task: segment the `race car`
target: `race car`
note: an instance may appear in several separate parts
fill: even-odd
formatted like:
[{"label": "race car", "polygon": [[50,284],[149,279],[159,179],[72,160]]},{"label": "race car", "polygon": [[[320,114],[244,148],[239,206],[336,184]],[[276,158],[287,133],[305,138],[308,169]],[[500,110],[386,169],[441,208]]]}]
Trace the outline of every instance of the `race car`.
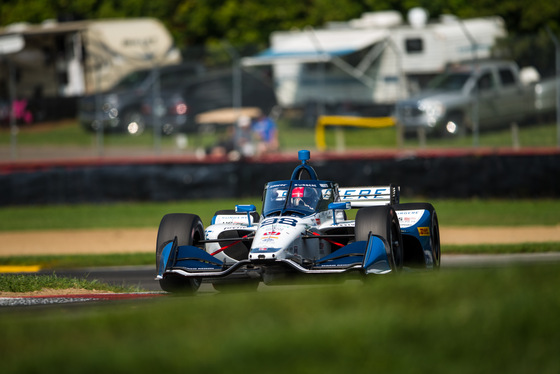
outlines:
[{"label": "race car", "polygon": [[[205,229],[199,215],[180,213],[167,214],[162,218],[157,235],[156,254],[157,279],[165,292],[196,292],[203,281],[211,283],[216,290],[224,290],[232,284],[255,288],[262,282],[267,285],[282,284],[312,277],[343,275],[360,277],[396,273],[406,269],[438,269],[440,265],[440,242],[438,218],[434,207],[428,203],[399,203],[400,188],[396,186],[342,187],[331,181],[319,180],[315,171],[309,164],[310,152],[302,149],[297,155],[301,163],[294,170],[290,179],[270,182],[264,188],[262,210],[258,215],[255,205],[237,205],[234,210],[221,210],[215,213],[210,226]],[[346,210],[357,209],[354,220],[348,219]]]}]

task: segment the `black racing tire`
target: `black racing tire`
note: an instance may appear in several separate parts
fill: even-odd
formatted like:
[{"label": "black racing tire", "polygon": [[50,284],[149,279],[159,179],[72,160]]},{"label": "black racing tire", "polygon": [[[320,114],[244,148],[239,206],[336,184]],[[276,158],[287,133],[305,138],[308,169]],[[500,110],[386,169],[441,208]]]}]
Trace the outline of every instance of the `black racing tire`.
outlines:
[{"label": "black racing tire", "polygon": [[[193,214],[177,213],[172,213],[164,216],[161,221],[158,231],[156,247],[156,269],[159,274],[160,261],[163,248],[176,237],[178,246],[186,245],[201,246],[199,241],[204,239],[204,229],[203,224],[199,216]],[[189,278],[176,275],[169,275],[159,281],[162,289],[169,292],[180,292],[193,293],[197,291],[202,281],[198,278]]]},{"label": "black racing tire", "polygon": [[390,247],[390,251],[389,260],[391,268],[395,273],[402,270],[404,257],[403,249],[403,241],[398,218],[395,209],[389,205],[378,206],[362,208],[357,212],[355,220],[355,237],[356,241],[367,241],[370,234],[378,235],[386,239]]},{"label": "black racing tire", "polygon": [[433,264],[435,270],[439,269],[441,260],[441,247],[440,240],[439,223],[436,211],[432,204],[428,203],[404,203],[395,205],[395,209],[398,211],[403,210],[426,210],[430,212],[431,219],[430,230],[430,238],[432,250]]}]

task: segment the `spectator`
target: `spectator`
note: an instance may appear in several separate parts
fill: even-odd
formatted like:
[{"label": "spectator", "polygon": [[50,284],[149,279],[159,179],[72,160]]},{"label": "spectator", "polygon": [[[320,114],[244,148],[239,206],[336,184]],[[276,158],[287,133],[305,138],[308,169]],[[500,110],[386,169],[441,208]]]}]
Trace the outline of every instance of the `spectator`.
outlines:
[{"label": "spectator", "polygon": [[231,152],[235,150],[234,137],[235,129],[234,125],[227,128],[226,133],[222,135],[218,141],[212,146],[207,149],[206,153],[213,156],[218,156],[223,157],[227,155]]},{"label": "spectator", "polygon": [[279,147],[278,136],[278,132],[277,127],[274,121],[269,117],[263,114],[254,122],[252,128],[256,138],[257,144],[257,150],[256,148],[257,155],[260,155],[268,153],[277,151]]},{"label": "spectator", "polygon": [[228,129],[225,137],[212,147],[208,154],[215,156],[226,156],[233,161],[238,160],[243,157],[249,157],[255,155],[255,149],[252,137],[251,120],[248,116],[240,116],[235,125],[228,127]]},{"label": "spectator", "polygon": [[241,157],[249,157],[255,155],[255,147],[253,141],[251,125],[251,121],[250,117],[246,116],[242,116],[238,119],[236,129],[234,135],[234,140],[235,150],[239,153]]},{"label": "spectator", "polygon": [[33,116],[31,112],[30,112],[28,108],[28,104],[27,100],[23,99],[18,99],[20,100],[14,100],[12,104],[12,109],[14,113],[16,120],[22,121],[20,122],[22,123],[29,124],[33,122]]}]

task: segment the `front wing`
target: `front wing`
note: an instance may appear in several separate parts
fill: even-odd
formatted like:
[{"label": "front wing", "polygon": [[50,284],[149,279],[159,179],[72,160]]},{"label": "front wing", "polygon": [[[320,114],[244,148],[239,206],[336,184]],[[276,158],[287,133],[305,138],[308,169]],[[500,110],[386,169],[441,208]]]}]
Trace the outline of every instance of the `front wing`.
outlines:
[{"label": "front wing", "polygon": [[383,274],[392,272],[388,258],[390,251],[389,245],[385,239],[379,236],[371,235],[367,241],[361,241],[353,242],[324,257],[305,265],[290,259],[261,262],[255,262],[248,260],[243,260],[228,264],[221,261],[200,248],[193,246],[178,246],[176,240],[170,242],[163,248],[159,270],[156,279],[162,279],[171,273],[186,277],[199,278],[241,277],[254,278],[262,277],[264,270],[268,267],[282,265],[301,274],[339,274],[351,272],[359,272],[363,274]]}]

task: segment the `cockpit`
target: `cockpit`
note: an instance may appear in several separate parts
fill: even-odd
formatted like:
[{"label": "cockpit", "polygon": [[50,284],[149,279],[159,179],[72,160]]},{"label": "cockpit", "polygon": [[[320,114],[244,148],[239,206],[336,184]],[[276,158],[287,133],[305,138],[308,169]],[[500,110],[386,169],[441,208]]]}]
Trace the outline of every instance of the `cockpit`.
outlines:
[{"label": "cockpit", "polygon": [[[310,157],[310,152],[306,150],[302,150],[298,152],[298,157],[302,164],[296,167],[293,172],[290,180],[271,182],[266,185],[263,198],[263,209],[262,213],[264,217],[275,215],[299,215],[304,216],[328,210],[329,203],[334,202],[337,191],[333,182],[318,180],[315,170],[306,163]],[[306,173],[309,179],[301,179]]]},{"label": "cockpit", "polygon": [[329,203],[334,201],[334,186],[331,182],[308,180],[291,180],[287,181],[270,182],[266,185],[263,200],[263,215],[266,217],[272,215],[279,215],[289,213],[303,215],[307,215],[327,210]]}]

